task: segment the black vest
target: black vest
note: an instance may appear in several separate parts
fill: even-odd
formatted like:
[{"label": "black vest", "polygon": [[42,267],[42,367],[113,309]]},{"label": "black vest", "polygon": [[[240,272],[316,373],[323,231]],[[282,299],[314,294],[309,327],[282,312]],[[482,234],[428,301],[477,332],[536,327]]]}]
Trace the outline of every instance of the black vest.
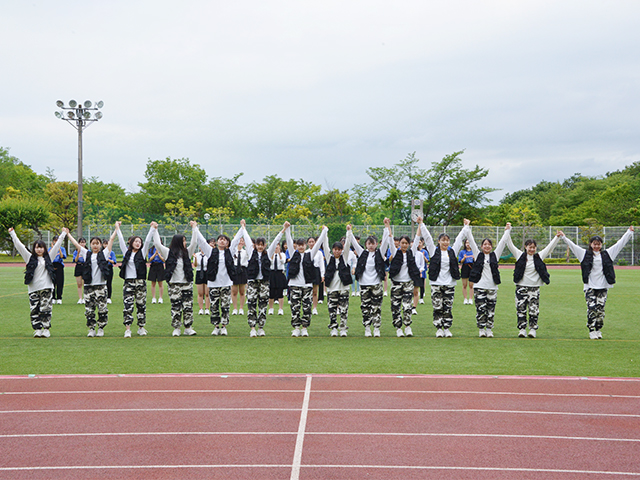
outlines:
[{"label": "black vest", "polygon": [[[392,259],[390,264],[389,273],[389,277],[392,279],[398,275],[401,269],[403,262],[404,255],[400,249],[398,249],[395,255]],[[421,275],[419,270],[417,267],[414,256],[412,250],[408,249],[406,253],[407,253],[407,263],[410,277],[412,281],[419,281]]]},{"label": "black vest", "polygon": [[[142,253],[139,249],[134,256],[134,263],[136,271],[136,278],[145,280],[147,275],[147,267],[145,259]],[[130,259],[132,253],[132,249],[128,249],[126,253],[120,266],[120,272],[119,274],[120,278],[125,279],[126,270],[126,266]]]},{"label": "black vest", "polygon": [[[98,267],[102,274],[104,279],[107,281],[112,277],[113,273],[112,264],[106,259],[104,255],[103,250],[102,250],[96,254]],[[93,280],[92,277],[92,262],[91,260],[93,253],[90,249],[87,253],[83,267],[83,279],[86,285],[91,285]]]},{"label": "black vest", "polygon": [[[384,280],[386,273],[385,262],[379,249],[376,249],[374,254],[375,264],[375,269],[380,281]],[[358,259],[356,266],[356,270],[355,274],[358,281],[360,281],[366,267],[368,256],[370,252],[367,250],[363,250],[363,251]]]},{"label": "black vest", "polygon": [[[165,281],[170,282],[177,265],[178,260],[176,255],[171,251],[170,251],[165,263]],[[188,254],[184,253],[183,256],[183,268],[185,279],[187,283],[191,283],[193,280],[193,270]]]},{"label": "black vest", "polygon": [[300,269],[300,264],[302,263],[303,272],[304,272],[305,283],[312,283],[315,276],[315,268],[311,256],[310,252],[305,252],[304,256],[301,256],[300,252],[296,250],[291,258],[289,262],[289,280],[298,276]]},{"label": "black vest", "polygon": [[[209,281],[213,282],[216,280],[218,271],[219,263],[219,249],[216,247],[214,247],[209,258],[207,265],[207,277]],[[236,274],[236,267],[234,263],[233,256],[228,248],[224,250],[225,265],[227,273],[232,281],[235,280]]]},{"label": "black vest", "polygon": [[[469,276],[469,281],[475,284],[479,282],[482,276],[482,272],[484,267],[485,254],[481,251],[474,262]],[[499,270],[498,260],[494,251],[489,254],[489,264],[491,271],[494,283],[498,286],[501,282]]]},{"label": "black vest", "polygon": [[[29,285],[33,280],[34,274],[38,264],[38,257],[35,253],[31,255],[31,257],[29,261],[26,265],[24,280],[24,284]],[[46,248],[43,256],[45,263],[45,268],[51,279],[55,285],[55,271],[52,262]]]},{"label": "black vest", "polygon": [[248,279],[252,280],[256,279],[259,273],[261,267],[263,278],[267,279],[269,276],[271,263],[268,257],[266,250],[262,252],[261,258],[259,262],[258,257],[258,252],[255,248],[248,263],[247,271]]},{"label": "black vest", "polygon": [[[352,282],[352,278],[350,272],[350,268],[344,263],[344,259],[341,254],[338,260],[338,267],[337,269],[340,280],[343,285],[350,285]],[[332,256],[329,260],[325,273],[325,285],[330,285],[333,279],[336,272],[335,257]]]},{"label": "black vest", "polygon": [[[430,261],[428,268],[428,276],[430,281],[436,281],[440,273],[441,263],[441,250],[438,246],[435,252]],[[447,250],[449,257],[450,271],[451,277],[455,280],[460,280],[460,271],[457,257],[451,248]]]},{"label": "black vest", "polygon": [[[616,283],[615,276],[615,272],[613,262],[611,258],[606,250],[602,250],[601,253],[604,275],[607,282],[612,285]],[[583,283],[587,285],[589,276],[593,266],[593,260],[594,254],[592,250],[587,250],[581,264]]]},{"label": "black vest", "polygon": [[[538,253],[535,253],[533,257],[534,266],[536,271],[539,275],[542,281],[546,284],[550,284],[550,276],[547,270],[546,264],[543,262]],[[519,258],[516,262],[513,276],[515,284],[516,283],[520,282],[524,276],[527,260],[527,254],[525,251]]]}]

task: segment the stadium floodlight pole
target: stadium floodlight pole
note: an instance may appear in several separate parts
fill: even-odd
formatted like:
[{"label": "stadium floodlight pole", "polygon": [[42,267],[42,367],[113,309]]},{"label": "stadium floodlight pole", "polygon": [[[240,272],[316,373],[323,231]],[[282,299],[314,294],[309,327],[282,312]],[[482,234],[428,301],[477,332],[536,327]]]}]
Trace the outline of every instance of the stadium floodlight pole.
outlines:
[{"label": "stadium floodlight pole", "polygon": [[79,103],[74,100],[69,101],[68,108],[60,99],[55,104],[62,110],[53,112],[57,118],[64,120],[76,129],[78,133],[78,199],[77,234],[78,238],[82,238],[83,204],[83,176],[82,133],[90,124],[101,119],[103,115],[100,109],[104,106],[104,101],[99,101],[94,104],[88,99],[83,103]]}]

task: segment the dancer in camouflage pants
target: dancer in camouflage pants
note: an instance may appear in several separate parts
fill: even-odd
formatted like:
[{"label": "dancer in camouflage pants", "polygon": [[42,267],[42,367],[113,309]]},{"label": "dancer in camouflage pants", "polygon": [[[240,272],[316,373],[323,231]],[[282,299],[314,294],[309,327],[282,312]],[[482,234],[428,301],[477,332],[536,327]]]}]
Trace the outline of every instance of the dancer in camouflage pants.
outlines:
[{"label": "dancer in camouflage pants", "polygon": [[29,293],[30,311],[30,315],[32,326],[34,330],[46,329],[50,329],[51,323],[51,318],[53,299],[53,289],[44,289]]},{"label": "dancer in camouflage pants", "polygon": [[371,326],[375,328],[380,328],[381,324],[381,308],[383,297],[384,288],[382,283],[375,285],[360,286],[361,296],[361,310],[363,317],[363,323],[364,327]]},{"label": "dancer in camouflage pants", "polygon": [[393,324],[396,329],[401,328],[403,324],[408,327],[412,322],[412,306],[414,284],[413,281],[403,282],[396,282],[392,280],[392,284],[390,292],[392,320]]},{"label": "dancer in camouflage pants", "polygon": [[290,298],[289,302],[291,307],[292,317],[291,324],[294,328],[298,327],[307,328],[310,324],[312,305],[312,287],[308,287],[290,286]]},{"label": "dancer in camouflage pants", "polygon": [[538,330],[539,304],[540,287],[516,286],[515,293],[515,299],[517,315],[517,328],[520,330],[526,329],[527,325],[527,309],[529,314],[529,325],[530,329]]},{"label": "dancer in camouflage pants", "polygon": [[144,327],[146,323],[146,295],[147,291],[145,279],[128,279],[124,281],[123,292],[123,301],[124,305],[123,314],[124,321],[123,322],[125,326],[131,326],[133,322],[133,314],[134,304],[137,306],[137,325],[140,327]]},{"label": "dancer in camouflage pants", "polygon": [[91,329],[95,329],[96,324],[95,313],[95,309],[98,308],[98,318],[97,325],[99,329],[104,328],[108,322],[107,285],[85,285],[84,288],[85,314],[87,322],[86,325]]},{"label": "dancer in camouflage pants", "polygon": [[482,330],[483,328],[492,329],[494,324],[495,309],[497,301],[497,289],[482,289],[474,288],[474,300],[476,307],[476,311],[477,327]]},{"label": "dancer in camouflage pants", "polygon": [[329,292],[327,296],[327,305],[330,318],[330,322],[328,326],[330,330],[338,327],[338,322],[337,317],[340,316],[340,320],[339,329],[342,331],[347,331],[348,329],[347,323],[348,319],[349,297],[349,290],[334,290],[336,291]]},{"label": "dancer in camouflage pants", "polygon": [[189,283],[173,283],[167,282],[170,301],[171,303],[171,324],[174,329],[180,328],[181,324],[182,320],[185,328],[189,328],[193,323],[193,286]]},{"label": "dancer in camouflage pants", "polygon": [[607,289],[596,289],[588,288],[585,292],[585,298],[587,305],[587,326],[590,332],[595,330],[598,331],[602,329],[605,315],[605,307],[608,291]]},{"label": "dancer in camouflage pants", "polygon": [[247,286],[248,321],[249,326],[252,328],[256,327],[260,328],[264,328],[265,325],[270,292],[269,285],[269,279],[257,279],[255,280],[249,280]]},{"label": "dancer in camouflage pants", "polygon": [[455,286],[443,285],[431,285],[431,296],[433,308],[433,323],[436,328],[447,329],[451,327],[453,321],[452,310],[455,290]]},{"label": "dancer in camouflage pants", "polygon": [[225,287],[210,287],[209,289],[211,320],[211,324],[217,327],[221,326],[225,326],[229,324],[229,317],[231,298],[231,286]]}]

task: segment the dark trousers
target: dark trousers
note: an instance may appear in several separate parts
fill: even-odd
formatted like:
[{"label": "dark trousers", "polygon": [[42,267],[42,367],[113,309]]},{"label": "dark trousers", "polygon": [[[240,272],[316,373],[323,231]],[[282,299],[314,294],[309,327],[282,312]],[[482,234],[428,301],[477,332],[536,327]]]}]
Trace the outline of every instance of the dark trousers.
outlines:
[{"label": "dark trousers", "polygon": [[55,278],[53,298],[55,300],[61,300],[62,298],[64,286],[64,265],[58,262],[54,262],[53,265],[55,274]]}]

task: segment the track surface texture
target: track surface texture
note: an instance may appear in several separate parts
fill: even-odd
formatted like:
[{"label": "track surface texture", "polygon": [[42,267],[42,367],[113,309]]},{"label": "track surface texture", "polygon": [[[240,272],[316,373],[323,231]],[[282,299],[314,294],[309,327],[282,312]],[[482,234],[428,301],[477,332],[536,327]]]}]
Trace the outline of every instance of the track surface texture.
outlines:
[{"label": "track surface texture", "polygon": [[196,478],[219,479],[553,479],[640,478],[640,379],[546,377],[294,375],[140,375],[0,377],[0,479],[139,479]]}]

